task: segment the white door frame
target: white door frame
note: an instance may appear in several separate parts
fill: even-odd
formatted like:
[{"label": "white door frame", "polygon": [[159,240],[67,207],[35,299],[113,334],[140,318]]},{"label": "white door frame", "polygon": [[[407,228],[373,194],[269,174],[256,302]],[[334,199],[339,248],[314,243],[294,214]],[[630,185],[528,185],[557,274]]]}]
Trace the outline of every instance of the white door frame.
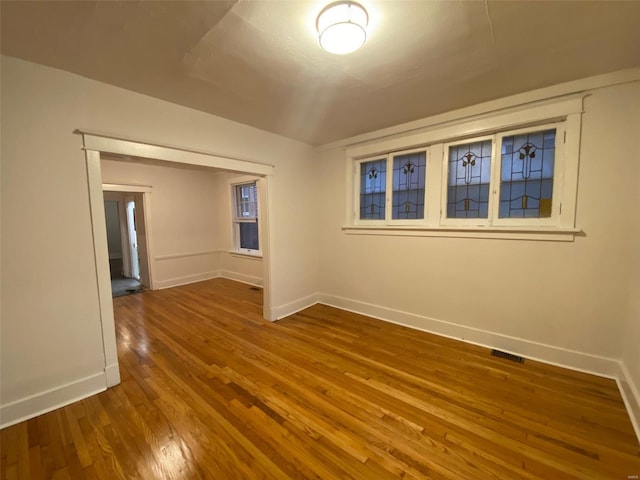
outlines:
[{"label": "white door frame", "polygon": [[[120,383],[116,343],[107,242],[100,157],[101,153],[124,155],[133,161],[137,158],[161,160],[175,163],[210,167],[255,175],[260,177],[260,192],[264,215],[261,219],[265,233],[262,251],[263,257],[263,315],[265,319],[273,321],[272,314],[271,264],[270,243],[272,235],[269,224],[269,217],[272,195],[269,189],[270,177],[274,172],[275,166],[252,161],[242,160],[203,153],[177,148],[149,144],[86,131],[76,130],[82,135],[86,161],[89,198],[94,250],[94,256],[105,362],[105,372],[107,388]],[[148,249],[149,259],[153,258],[150,249]]]}]

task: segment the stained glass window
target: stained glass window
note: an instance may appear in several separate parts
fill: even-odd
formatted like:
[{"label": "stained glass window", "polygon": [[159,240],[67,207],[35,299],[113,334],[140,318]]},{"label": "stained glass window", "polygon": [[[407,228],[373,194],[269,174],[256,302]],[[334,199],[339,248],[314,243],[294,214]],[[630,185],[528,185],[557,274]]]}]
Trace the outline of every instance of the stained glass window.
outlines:
[{"label": "stained glass window", "polygon": [[499,218],[542,218],[551,216],[551,205],[552,201],[556,129],[546,130],[504,137],[502,141],[501,164],[501,177]]},{"label": "stained glass window", "polygon": [[392,219],[424,219],[425,191],[426,169],[426,152],[415,152],[417,153],[404,154],[393,157],[393,187],[392,210]]},{"label": "stained glass window", "polygon": [[366,220],[375,219],[385,219],[386,187],[386,179],[387,159],[376,160],[360,163],[360,219]]},{"label": "stained glass window", "polygon": [[488,218],[488,205],[490,189],[492,140],[485,140],[466,144],[455,145],[449,147],[448,167],[447,211],[447,218]]}]

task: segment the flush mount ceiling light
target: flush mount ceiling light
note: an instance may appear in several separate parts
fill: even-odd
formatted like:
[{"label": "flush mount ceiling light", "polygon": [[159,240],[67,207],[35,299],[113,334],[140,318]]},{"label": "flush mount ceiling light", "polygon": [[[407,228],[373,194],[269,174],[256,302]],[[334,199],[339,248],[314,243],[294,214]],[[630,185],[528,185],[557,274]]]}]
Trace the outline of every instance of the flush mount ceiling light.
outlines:
[{"label": "flush mount ceiling light", "polygon": [[365,9],[358,3],[351,1],[340,1],[328,5],[321,11],[317,18],[316,25],[319,36],[319,41],[322,48],[327,51],[334,54],[348,54],[362,47],[366,40],[366,28],[368,24],[368,15]]}]

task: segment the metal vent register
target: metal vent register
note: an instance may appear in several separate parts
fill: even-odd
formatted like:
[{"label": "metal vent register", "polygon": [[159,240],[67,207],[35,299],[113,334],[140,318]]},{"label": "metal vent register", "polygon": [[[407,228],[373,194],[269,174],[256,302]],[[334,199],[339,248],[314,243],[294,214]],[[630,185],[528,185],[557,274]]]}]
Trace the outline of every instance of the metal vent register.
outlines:
[{"label": "metal vent register", "polygon": [[513,354],[494,349],[493,349],[491,353],[494,357],[495,356],[507,359],[518,363],[524,363],[524,358]]}]

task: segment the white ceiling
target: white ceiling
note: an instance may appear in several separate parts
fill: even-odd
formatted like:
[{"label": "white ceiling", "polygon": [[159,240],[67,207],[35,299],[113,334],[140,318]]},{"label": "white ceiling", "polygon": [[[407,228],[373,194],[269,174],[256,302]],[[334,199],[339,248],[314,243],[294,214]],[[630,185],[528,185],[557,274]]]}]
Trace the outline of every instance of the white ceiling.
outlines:
[{"label": "white ceiling", "polygon": [[75,73],[317,145],[501,97],[596,74],[640,66],[640,1],[621,2],[479,1],[361,1],[371,14],[369,39],[362,50],[346,56],[335,56],[320,50],[314,30],[315,17],[327,2],[259,0],[197,2],[185,1],[42,1],[1,1],[1,53]]}]

